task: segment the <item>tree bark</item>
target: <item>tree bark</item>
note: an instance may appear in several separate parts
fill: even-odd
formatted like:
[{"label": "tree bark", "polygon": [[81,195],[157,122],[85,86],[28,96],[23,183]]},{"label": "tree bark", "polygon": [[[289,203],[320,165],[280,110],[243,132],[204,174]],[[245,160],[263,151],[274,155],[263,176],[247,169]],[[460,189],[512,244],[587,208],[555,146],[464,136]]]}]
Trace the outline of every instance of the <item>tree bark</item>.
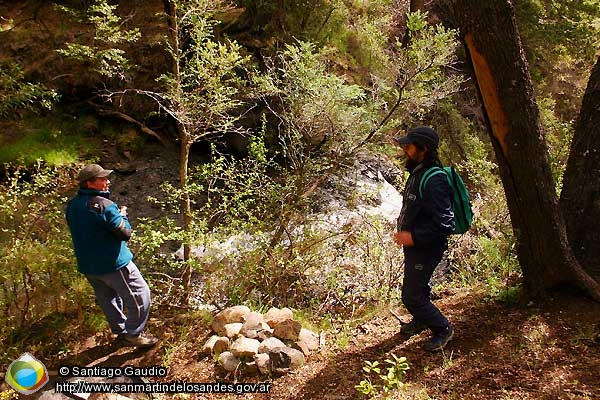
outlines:
[{"label": "tree bark", "polygon": [[192,286],[192,267],[190,263],[191,246],[189,242],[189,233],[192,221],[191,204],[191,200],[187,189],[188,181],[188,170],[189,154],[192,142],[189,136],[184,133],[180,136],[182,141],[180,151],[180,187],[184,191],[182,200],[183,228],[186,233],[186,240],[183,245],[183,252],[185,265],[182,275],[182,289],[181,304],[185,306],[189,305],[189,300],[191,296]]},{"label": "tree bark", "polygon": [[410,3],[410,12],[413,13],[417,11],[424,11],[425,7],[424,2],[425,4],[424,0],[411,0]]},{"label": "tree bark", "polygon": [[[184,267],[182,274],[182,289],[181,302],[183,306],[188,305],[191,294],[191,289],[192,267],[190,263],[191,246],[188,241],[192,219],[191,206],[191,200],[187,189],[188,181],[188,174],[189,154],[193,139],[181,122],[177,120],[177,128],[180,141],[180,159],[179,164],[180,184],[180,188],[184,191],[181,206],[183,217],[183,229],[186,234],[186,240],[183,245]],[[181,82],[180,61],[180,56],[182,52],[179,36],[178,11],[175,3],[170,0],[163,0],[164,8],[168,18],[169,34],[173,56],[172,72],[176,82]],[[177,91],[181,94],[181,89]]]},{"label": "tree bark", "polygon": [[547,156],[547,150],[529,71],[517,29],[512,4],[506,0],[455,0],[455,17],[459,24],[475,73],[476,81],[488,120],[491,139],[498,163],[517,244],[517,254],[529,294],[538,296],[563,283],[574,283],[586,289],[591,296],[600,301],[600,286],[584,272],[577,262],[567,242],[566,229],[559,212],[558,201]]},{"label": "tree bark", "polygon": [[560,206],[566,225],[568,239],[574,254],[587,273],[598,281],[600,280],[600,106],[600,57],[599,57],[589,79],[588,84],[583,100],[572,143],[566,170],[564,176],[560,202]]}]

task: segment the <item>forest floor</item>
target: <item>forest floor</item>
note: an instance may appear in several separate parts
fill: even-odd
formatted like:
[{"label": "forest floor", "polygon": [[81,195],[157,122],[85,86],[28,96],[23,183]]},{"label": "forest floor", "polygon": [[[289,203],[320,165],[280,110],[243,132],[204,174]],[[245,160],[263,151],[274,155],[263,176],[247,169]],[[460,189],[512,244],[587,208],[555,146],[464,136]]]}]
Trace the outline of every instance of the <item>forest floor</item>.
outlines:
[{"label": "forest floor", "polygon": [[[600,344],[597,339],[600,317],[600,304],[585,298],[566,293],[525,305],[510,305],[492,300],[482,292],[446,289],[436,302],[452,322],[456,331],[454,340],[440,353],[427,353],[421,348],[429,336],[425,332],[406,341],[400,337],[398,320],[386,309],[349,330],[333,329],[325,332],[326,344],[321,350],[310,355],[304,367],[287,375],[268,379],[264,377],[238,377],[223,375],[212,358],[202,354],[201,349],[211,332],[203,321],[194,321],[183,315],[171,315],[167,310],[155,311],[149,329],[162,339],[156,347],[145,351],[111,346],[109,336],[99,334],[81,342],[82,346],[60,360],[60,364],[112,366],[134,365],[139,366],[168,365],[168,374],[159,380],[163,382],[181,381],[198,383],[221,382],[265,382],[271,384],[269,394],[244,394],[243,399],[352,399],[361,397],[354,386],[366,377],[363,368],[365,361],[378,361],[384,367],[391,353],[408,358],[410,368],[404,379],[405,387],[389,396],[394,399],[600,399]],[[239,398],[239,395],[190,395],[178,398]],[[391,311],[406,321],[410,318],[399,305]],[[160,394],[157,398],[173,398],[173,395]]]}]

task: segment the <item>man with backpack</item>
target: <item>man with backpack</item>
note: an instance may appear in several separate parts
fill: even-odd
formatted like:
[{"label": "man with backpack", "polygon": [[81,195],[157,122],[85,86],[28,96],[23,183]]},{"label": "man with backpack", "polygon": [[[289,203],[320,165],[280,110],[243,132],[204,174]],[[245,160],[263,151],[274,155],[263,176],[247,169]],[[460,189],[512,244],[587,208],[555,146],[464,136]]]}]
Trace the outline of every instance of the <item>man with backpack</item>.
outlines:
[{"label": "man with backpack", "polygon": [[[403,247],[405,264],[402,297],[403,303],[413,317],[412,321],[401,326],[401,334],[408,338],[429,328],[432,332],[432,336],[425,346],[426,351],[440,351],[452,339],[454,331],[448,320],[431,301],[431,290],[429,283],[432,275],[448,246],[448,236],[454,232],[455,225],[453,207],[454,192],[445,173],[432,174],[433,169],[443,171],[438,154],[439,137],[436,131],[430,127],[420,126],[408,131],[406,136],[394,138],[402,148],[406,161],[405,165],[410,174],[403,192],[403,205],[397,224],[397,231],[394,236],[395,242]],[[422,181],[426,172],[430,175],[423,186]]]}]

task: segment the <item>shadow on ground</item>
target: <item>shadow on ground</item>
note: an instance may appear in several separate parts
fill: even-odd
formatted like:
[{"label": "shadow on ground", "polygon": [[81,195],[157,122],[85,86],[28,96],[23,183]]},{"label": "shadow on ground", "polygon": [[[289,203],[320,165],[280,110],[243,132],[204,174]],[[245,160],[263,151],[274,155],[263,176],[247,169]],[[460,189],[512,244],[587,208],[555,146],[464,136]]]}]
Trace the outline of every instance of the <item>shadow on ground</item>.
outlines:
[{"label": "shadow on ground", "polygon": [[[451,296],[438,302],[439,307],[448,315],[455,328],[455,338],[442,353],[430,354],[421,349],[428,336],[426,332],[405,342],[393,327],[398,325],[392,316],[383,324],[393,328],[387,331],[382,330],[381,338],[363,348],[352,348],[333,357],[326,366],[304,384],[296,398],[309,399],[352,399],[360,397],[354,386],[364,379],[363,362],[376,360],[385,366],[384,361],[392,353],[409,358],[410,369],[404,381],[410,384],[406,389],[407,394],[412,393],[410,398],[465,399],[499,398],[544,399],[600,398],[600,388],[597,383],[597,373],[600,369],[600,344],[595,341],[597,325],[600,319],[600,304],[585,298],[561,293],[541,303],[518,306],[512,306],[472,295],[464,296]],[[422,397],[417,397],[414,393],[421,393]]]}]

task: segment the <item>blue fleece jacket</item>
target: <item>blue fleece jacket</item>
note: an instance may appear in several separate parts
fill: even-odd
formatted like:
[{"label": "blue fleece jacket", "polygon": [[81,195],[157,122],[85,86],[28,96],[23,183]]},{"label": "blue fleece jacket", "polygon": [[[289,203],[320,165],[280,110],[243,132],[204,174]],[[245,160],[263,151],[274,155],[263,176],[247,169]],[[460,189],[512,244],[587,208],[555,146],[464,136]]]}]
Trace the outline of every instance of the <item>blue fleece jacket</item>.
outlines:
[{"label": "blue fleece jacket", "polygon": [[125,266],[134,258],[126,243],[131,235],[131,227],[126,216],[120,214],[118,206],[109,199],[109,192],[103,192],[90,189],[79,189],[77,196],[69,201],[66,211],[66,218],[70,229],[79,270],[82,274],[98,275],[116,271]]},{"label": "blue fleece jacket", "polygon": [[432,176],[423,189],[423,198],[420,197],[418,187],[424,172],[435,165],[422,163],[411,172],[403,193],[403,207],[397,223],[399,231],[404,230],[411,232],[415,248],[425,248],[433,244],[445,242],[454,229],[453,198],[453,191],[444,173]]}]

